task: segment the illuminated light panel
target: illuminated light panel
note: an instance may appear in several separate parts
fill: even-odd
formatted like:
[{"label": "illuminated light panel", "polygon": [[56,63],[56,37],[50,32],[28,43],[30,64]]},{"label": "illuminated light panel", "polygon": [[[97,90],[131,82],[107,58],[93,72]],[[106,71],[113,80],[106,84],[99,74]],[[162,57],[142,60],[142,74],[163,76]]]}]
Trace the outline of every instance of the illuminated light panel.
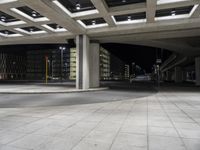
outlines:
[{"label": "illuminated light panel", "polygon": [[85,25],[81,20],[77,20],[77,22],[85,28],[88,29],[96,28],[105,27],[109,25],[106,23],[99,24],[91,25]]},{"label": "illuminated light panel", "polygon": [[158,0],[157,3],[159,5],[171,3],[182,2],[186,2],[191,0]]},{"label": "illuminated light panel", "polygon": [[35,18],[32,17],[19,10],[16,8],[11,8],[12,11],[30,20],[34,22],[40,22],[45,21],[49,21],[49,19],[47,17]]},{"label": "illuminated light panel", "polygon": [[[166,11],[165,13],[166,13],[165,15],[161,16],[159,16],[155,17],[155,21],[167,20],[176,19],[182,19],[189,18],[194,12],[198,6],[199,5],[194,5],[193,7],[188,9],[187,7],[191,7],[190,6],[184,7],[186,8],[183,7],[181,8],[184,8],[182,11],[181,9],[180,11],[180,8],[176,8],[172,9],[172,11],[170,13]],[[183,11],[184,10],[185,12],[184,14]],[[156,14],[157,15],[160,13]],[[192,10],[189,10],[190,9]],[[166,15],[167,14],[169,15]]]},{"label": "illuminated light panel", "polygon": [[53,32],[65,32],[68,31],[64,28],[55,29],[51,27],[48,25],[45,24],[43,25],[42,26]]},{"label": "illuminated light panel", "polygon": [[26,34],[31,35],[40,34],[47,33],[47,32],[42,30],[40,31],[34,31],[30,32],[20,28],[15,28],[16,31],[19,31]]},{"label": "illuminated light panel", "polygon": [[156,21],[166,20],[177,19],[189,18],[191,16],[188,14],[184,14],[182,15],[175,15],[160,17],[156,17],[155,20]]},{"label": "illuminated light panel", "polygon": [[7,30],[1,30],[0,32],[0,36],[8,38],[9,37],[19,37],[24,35],[20,34]]},{"label": "illuminated light panel", "polygon": [[131,24],[144,23],[146,23],[146,19],[139,19],[133,20],[135,19],[131,20],[123,21],[117,22],[114,17],[115,16],[111,16],[116,25],[120,25]]},{"label": "illuminated light panel", "polygon": [[0,25],[7,26],[12,26],[17,25],[26,24],[26,22],[22,21],[16,21],[7,23],[0,21]]},{"label": "illuminated light panel", "polygon": [[92,10],[89,10],[81,12],[72,13],[62,5],[59,1],[55,0],[51,1],[64,12],[69,15],[69,16],[73,18],[76,17],[84,16],[92,14],[97,14],[100,12],[96,9]]},{"label": "illuminated light panel", "polygon": [[17,18],[10,15],[4,12],[0,11],[0,25],[6,26],[10,26],[24,24],[27,22],[21,21],[23,20],[17,19]]},{"label": "illuminated light panel", "polygon": [[141,12],[139,13],[127,14],[121,15],[111,16],[116,25],[129,24],[144,23],[146,22],[146,14],[145,12]]}]

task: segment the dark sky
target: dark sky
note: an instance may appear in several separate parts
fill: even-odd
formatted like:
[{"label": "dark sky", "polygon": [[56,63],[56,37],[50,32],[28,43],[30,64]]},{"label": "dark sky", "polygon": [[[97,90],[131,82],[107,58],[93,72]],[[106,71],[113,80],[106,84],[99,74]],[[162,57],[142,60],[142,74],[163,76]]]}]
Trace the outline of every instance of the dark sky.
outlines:
[{"label": "dark sky", "polygon": [[130,64],[133,62],[134,62],[142,68],[145,69],[146,72],[151,72],[151,67],[152,69],[153,64],[155,64],[157,56],[158,58],[162,58],[162,60],[166,60],[170,55],[172,53],[166,50],[163,50],[156,48],[140,46],[124,44],[108,43],[110,44],[102,44],[103,47],[119,58],[125,62],[125,63]]}]

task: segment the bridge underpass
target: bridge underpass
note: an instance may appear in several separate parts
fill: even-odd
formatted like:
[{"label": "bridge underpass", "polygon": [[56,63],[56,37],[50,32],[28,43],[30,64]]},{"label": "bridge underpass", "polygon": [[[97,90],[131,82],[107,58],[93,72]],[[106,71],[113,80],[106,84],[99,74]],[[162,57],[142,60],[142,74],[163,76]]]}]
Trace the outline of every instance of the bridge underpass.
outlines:
[{"label": "bridge underpass", "polygon": [[[46,52],[42,54],[43,63],[33,64],[34,68],[40,68],[45,62],[49,66],[58,65],[60,69],[65,62],[61,62],[61,52],[66,50],[73,40],[77,47],[71,51],[75,53],[76,58],[74,71],[72,77],[75,82],[45,84],[45,70],[38,78],[42,79],[43,84],[30,82],[19,85],[20,82],[9,84],[1,82],[0,88],[7,92],[7,86],[19,91],[32,89],[39,87],[51,89],[54,93],[45,94],[19,94],[0,94],[0,150],[27,150],[31,149],[38,150],[86,150],[90,149],[107,150],[135,149],[140,150],[199,150],[200,144],[200,100],[199,88],[200,74],[200,62],[199,58],[200,54],[199,38],[200,32],[199,28],[200,18],[199,0],[100,0],[82,0],[78,1],[70,0],[0,0],[0,50],[5,51],[5,47],[10,45],[14,47],[28,45],[32,48],[33,44],[56,44],[59,55],[52,59],[44,59]],[[160,73],[159,81],[163,81],[158,88],[157,83],[149,82],[117,82],[109,81],[101,83],[100,59],[101,45],[106,43],[126,44],[146,46],[171,51],[173,55],[157,67],[161,69],[156,71]],[[60,70],[56,71],[52,68],[48,68],[54,76],[55,80],[63,81],[65,76]],[[76,93],[55,93],[57,87],[64,89],[71,87],[76,90]],[[11,70],[16,69],[16,61],[10,61]],[[17,78],[10,72],[9,76],[1,75],[1,78]],[[40,47],[30,53],[31,58],[40,58],[34,54]],[[25,54],[24,50],[12,53],[16,56]],[[81,93],[79,92],[94,88],[100,90]],[[110,87],[110,89],[99,89],[100,84],[104,87]],[[144,51],[144,62],[149,57]],[[22,69],[25,63],[21,63],[17,69]],[[37,74],[33,72],[29,77],[35,78]],[[187,79],[191,79],[186,83],[179,83]],[[4,67],[0,66],[1,71],[6,66],[3,62]],[[24,78],[23,74],[17,77]],[[120,79],[116,75],[114,79]],[[110,77],[104,76],[105,80]],[[104,54],[108,53],[103,50]]]}]

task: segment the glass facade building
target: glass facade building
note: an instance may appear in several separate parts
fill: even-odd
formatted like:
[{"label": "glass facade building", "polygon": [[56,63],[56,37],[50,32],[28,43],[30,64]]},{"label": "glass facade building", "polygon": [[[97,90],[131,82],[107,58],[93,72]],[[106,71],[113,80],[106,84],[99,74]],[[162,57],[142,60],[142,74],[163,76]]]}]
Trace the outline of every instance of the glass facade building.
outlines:
[{"label": "glass facade building", "polygon": [[26,78],[26,54],[25,56],[24,52],[20,52],[16,53],[15,51],[11,52],[12,51],[0,51],[0,80],[22,80]]},{"label": "glass facade building", "polygon": [[102,47],[100,47],[100,76],[101,80],[109,80],[110,78],[110,54],[107,50]]},{"label": "glass facade building", "polygon": [[[48,80],[56,81],[67,80],[76,80],[76,48],[62,47],[56,48],[39,49],[27,50],[20,51],[19,49],[16,53],[13,50],[9,51],[0,51],[0,80],[36,80],[40,81],[41,80],[45,80],[46,76],[46,71],[47,69]],[[107,50],[100,46],[99,58],[100,72],[100,80],[107,80],[118,79],[120,80],[125,79],[125,68],[125,63],[118,58],[114,56]],[[47,59],[47,66],[46,63],[46,57]]]}]

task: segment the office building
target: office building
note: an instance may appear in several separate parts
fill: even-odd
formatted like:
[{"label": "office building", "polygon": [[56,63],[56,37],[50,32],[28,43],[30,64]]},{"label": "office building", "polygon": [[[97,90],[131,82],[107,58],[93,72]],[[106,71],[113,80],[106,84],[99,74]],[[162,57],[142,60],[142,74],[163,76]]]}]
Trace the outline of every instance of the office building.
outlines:
[{"label": "office building", "polygon": [[130,66],[127,64],[125,64],[125,80],[129,80],[130,74]]},{"label": "office building", "polygon": [[100,76],[101,80],[109,80],[110,78],[110,55],[111,55],[107,50],[102,47],[100,49]]}]

